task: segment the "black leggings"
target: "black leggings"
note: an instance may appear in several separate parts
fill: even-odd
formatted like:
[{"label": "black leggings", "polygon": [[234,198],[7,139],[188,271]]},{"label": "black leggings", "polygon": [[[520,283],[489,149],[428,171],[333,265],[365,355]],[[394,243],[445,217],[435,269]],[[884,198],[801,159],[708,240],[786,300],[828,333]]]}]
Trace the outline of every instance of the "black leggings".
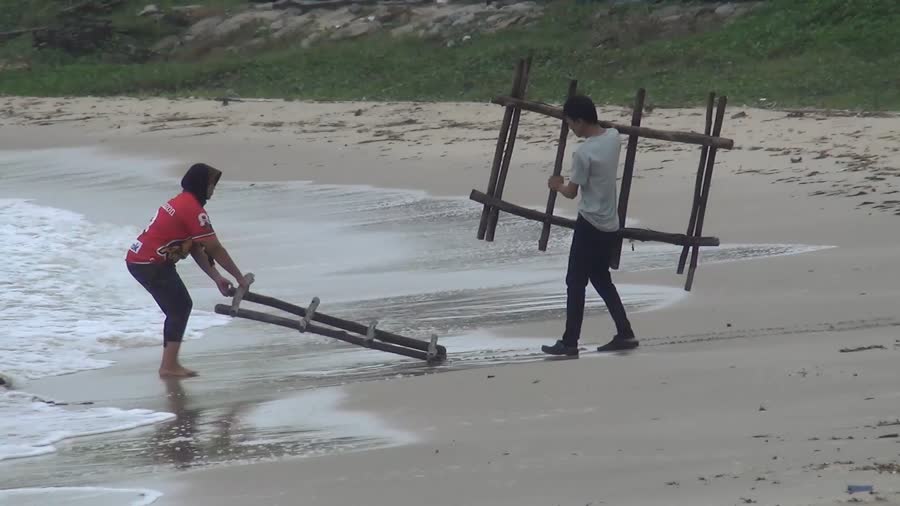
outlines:
[{"label": "black leggings", "polygon": [[624,307],[610,274],[610,256],[618,240],[618,234],[600,231],[594,227],[579,214],[575,226],[570,252],[568,270],[566,279],[567,287],[567,313],[566,330],[563,337],[564,344],[576,346],[580,338],[584,314],[586,287],[589,281],[604,301],[610,314],[616,325],[618,335],[622,337],[633,337],[633,332]]},{"label": "black leggings", "polygon": [[192,300],[173,263],[153,264],[136,264],[128,263],[127,267],[132,276],[150,293],[166,317],[163,334],[165,347],[168,342],[181,342],[183,338],[192,308]]}]

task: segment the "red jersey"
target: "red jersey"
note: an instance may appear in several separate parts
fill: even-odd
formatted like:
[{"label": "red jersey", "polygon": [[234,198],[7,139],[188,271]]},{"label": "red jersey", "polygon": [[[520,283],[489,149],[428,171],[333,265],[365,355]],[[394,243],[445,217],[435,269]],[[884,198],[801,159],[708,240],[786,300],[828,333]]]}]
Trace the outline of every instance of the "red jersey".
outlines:
[{"label": "red jersey", "polygon": [[139,264],[158,263],[169,261],[176,262],[184,258],[189,254],[194,241],[199,239],[213,237],[215,234],[208,215],[195,196],[187,192],[182,192],[160,207],[148,225],[137,238],[127,252],[126,262]]}]

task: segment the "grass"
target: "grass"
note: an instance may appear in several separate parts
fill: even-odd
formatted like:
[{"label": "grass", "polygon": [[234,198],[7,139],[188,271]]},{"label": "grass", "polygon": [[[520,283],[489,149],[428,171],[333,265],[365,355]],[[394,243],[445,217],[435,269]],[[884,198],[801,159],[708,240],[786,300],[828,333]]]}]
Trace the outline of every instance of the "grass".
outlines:
[{"label": "grass", "polygon": [[[581,4],[562,0],[552,3],[543,19],[531,27],[472,37],[471,41],[448,48],[440,43],[378,35],[361,40],[330,43],[307,50],[292,46],[267,49],[254,55],[209,57],[192,62],[112,63],[103,55],[69,58],[40,55],[33,58],[31,71],[0,71],[0,93],[15,95],[126,95],[207,96],[228,93],[257,97],[329,100],[487,100],[508,90],[515,61],[530,52],[534,55],[529,97],[549,101],[561,101],[569,78],[579,78],[579,88],[602,103],[627,104],[638,87],[646,87],[649,102],[657,106],[685,106],[702,104],[709,90],[728,95],[732,104],[776,104],[780,106],[889,110],[900,110],[900,37],[896,37],[896,27],[900,25],[900,3],[896,0],[771,0],[767,6],[721,29],[674,39],[660,39],[625,48],[594,48],[598,31],[616,31],[616,24],[601,25],[591,17],[598,4]],[[221,9],[232,7],[239,2],[219,0]],[[8,57],[12,46],[0,47],[0,58]],[[141,1],[128,6],[135,12],[146,3]],[[122,15],[121,22],[134,22],[134,17]],[[0,0],[0,13],[4,5],[12,0]]]}]

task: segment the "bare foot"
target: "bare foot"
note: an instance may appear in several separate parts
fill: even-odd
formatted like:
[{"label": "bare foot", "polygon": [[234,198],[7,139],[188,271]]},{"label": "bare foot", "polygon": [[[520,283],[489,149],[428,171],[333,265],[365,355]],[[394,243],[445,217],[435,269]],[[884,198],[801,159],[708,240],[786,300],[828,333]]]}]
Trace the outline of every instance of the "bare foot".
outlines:
[{"label": "bare foot", "polygon": [[159,372],[160,377],[167,378],[177,378],[194,377],[198,375],[198,372],[179,366],[174,368],[160,369]]}]

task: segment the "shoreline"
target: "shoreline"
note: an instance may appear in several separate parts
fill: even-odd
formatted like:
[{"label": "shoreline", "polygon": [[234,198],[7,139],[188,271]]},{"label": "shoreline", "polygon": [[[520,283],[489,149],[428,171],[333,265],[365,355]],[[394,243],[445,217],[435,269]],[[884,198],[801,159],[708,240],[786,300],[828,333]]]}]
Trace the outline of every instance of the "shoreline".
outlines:
[{"label": "shoreline", "polygon": [[[734,138],[737,146],[764,146],[757,150],[740,148],[722,154],[717,165],[705,230],[726,242],[822,245],[827,249],[786,256],[700,265],[694,291],[669,306],[635,315],[635,325],[646,345],[633,356],[561,363],[539,360],[510,367],[494,365],[440,374],[350,384],[346,409],[370,412],[439,438],[403,447],[319,458],[316,464],[292,461],[190,472],[151,483],[166,494],[154,504],[241,504],[240,486],[258,498],[305,492],[318,504],[343,504],[364,499],[369,486],[372,504],[410,504],[427,493],[438,504],[457,504],[462,498],[494,504],[588,503],[589,499],[661,505],[672,492],[684,500],[736,500],[751,493],[750,471],[739,471],[733,485],[685,486],[665,485],[668,479],[684,484],[686,470],[709,472],[729,460],[716,455],[716,444],[764,469],[752,443],[739,442],[738,433],[752,431],[735,413],[760,413],[735,404],[731,396],[705,385],[720,383],[750,398],[766,399],[766,388],[783,393],[766,428],[788,444],[768,481],[796,482],[752,497],[787,504],[836,504],[837,492],[815,499],[814,473],[803,466],[822,464],[802,442],[810,437],[841,436],[839,428],[887,416],[889,358],[894,351],[884,331],[900,324],[892,318],[898,288],[888,274],[900,240],[880,232],[897,220],[890,211],[867,213],[860,203],[892,188],[853,197],[855,187],[888,185],[867,177],[881,177],[900,161],[890,139],[900,136],[884,118],[865,118],[862,123],[796,118],[773,120],[777,113],[748,109],[750,118],[727,120],[724,136]],[[485,183],[500,114],[482,120],[482,106],[414,105],[435,110],[432,121],[464,114],[473,126],[458,135],[467,140],[442,145],[440,135],[423,140],[410,132],[382,150],[368,151],[370,132],[345,131],[320,134],[266,131],[248,123],[249,110],[238,119],[201,100],[185,108],[227,116],[217,134],[181,138],[213,128],[193,126],[145,133],[128,122],[138,114],[115,111],[73,136],[54,127],[28,127],[31,145],[77,144],[86,139],[139,155],[162,150],[186,160],[198,155],[235,163],[224,175],[249,181],[282,181],[296,177],[333,184],[399,184],[440,196],[462,197]],[[686,221],[697,150],[670,149],[648,142],[638,156],[639,165],[630,207],[634,216],[655,229],[678,231]],[[552,158],[555,122],[536,125],[529,116],[521,135],[533,135],[540,145],[523,143],[517,150],[506,194],[521,204],[546,200],[545,178]],[[860,415],[838,414],[828,401],[828,388],[870,376],[873,402],[844,391],[839,399],[858,407]],[[674,275],[675,255],[670,270],[614,273],[615,282],[679,287],[684,277]],[[874,131],[864,151],[879,155],[868,167],[845,170],[853,147],[841,144],[858,130]],[[505,338],[556,335],[562,320],[490,329]],[[853,465],[825,467],[826,480],[869,479],[890,492],[890,484],[869,471],[851,472]],[[781,147],[802,128],[802,172],[780,151],[765,151],[768,143]],[[695,111],[660,111],[648,116],[647,125],[696,123]],[[584,345],[602,341],[607,315],[588,315]],[[251,104],[276,118],[302,111],[305,104]],[[808,391],[791,383],[800,369],[807,369],[807,382],[815,382],[816,363],[829,381]],[[882,344],[887,350],[838,355],[839,344]],[[309,122],[320,116],[343,116],[362,105],[342,104],[304,117]],[[373,126],[398,120],[398,111],[386,105],[381,113],[370,113]],[[183,103],[152,101],[150,114],[161,118]],[[843,453],[885,455],[861,441],[845,445]],[[312,155],[287,166],[299,136]],[[593,425],[626,435],[622,443],[586,430]],[[657,392],[662,380],[686,399],[684,407],[671,403],[672,393]],[[817,420],[811,436],[792,421],[797,416]],[[13,130],[0,147],[8,147],[24,131],[4,123],[3,130]],[[76,111],[101,105],[76,98],[68,107]],[[830,184],[841,190],[832,197],[809,195]],[[688,458],[693,464],[671,477],[677,458]],[[496,243],[485,245],[485,255],[503,243],[501,220]],[[622,380],[626,386],[622,392],[601,387]],[[668,451],[653,458],[652,444],[664,445]],[[321,167],[331,156],[337,169],[329,172]],[[801,401],[813,392],[822,405]],[[694,419],[690,409],[702,411],[708,419]],[[510,429],[493,419],[517,420]],[[605,493],[590,494],[600,479]],[[827,134],[832,139],[824,150],[819,139]],[[737,374],[723,363],[739,361]],[[366,486],[346,486],[360,476]],[[548,419],[567,429],[557,434]],[[716,429],[722,423],[732,424],[734,431]],[[301,483],[289,477],[297,472],[306,477]],[[616,450],[624,450],[624,472]],[[666,409],[650,417],[653,405]],[[859,377],[841,373],[854,367]],[[346,142],[346,151],[329,146]],[[240,162],[256,158],[256,167]],[[769,370],[770,378],[752,371]],[[816,152],[833,154],[816,160]]]}]

